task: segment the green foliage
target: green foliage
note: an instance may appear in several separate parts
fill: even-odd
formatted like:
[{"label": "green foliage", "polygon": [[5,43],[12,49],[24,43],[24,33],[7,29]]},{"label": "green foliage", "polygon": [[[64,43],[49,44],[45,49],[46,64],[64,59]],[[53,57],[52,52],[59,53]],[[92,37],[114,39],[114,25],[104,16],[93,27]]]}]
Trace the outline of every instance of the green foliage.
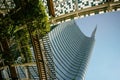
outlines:
[{"label": "green foliage", "polygon": [[[30,12],[32,13],[28,15],[31,20],[32,19],[31,24],[30,22],[29,25],[31,25],[30,29],[31,29],[33,34],[36,34],[37,31],[39,31],[41,36],[45,35],[46,33],[50,31],[49,22],[48,21],[48,17],[45,11],[45,7],[43,5],[41,1],[40,0],[39,4],[38,4],[35,6],[33,6],[32,10],[29,11],[34,11],[32,12]],[[32,18],[31,18],[31,14],[32,16]],[[34,16],[33,13],[34,12]]]},{"label": "green foliage", "polygon": [[[16,7],[15,5],[15,9],[11,10],[5,17],[1,17],[0,20],[0,38],[7,38],[10,46],[10,51],[11,53],[9,54],[13,55],[14,61],[18,56],[22,55],[26,58],[26,62],[31,60],[32,56],[31,54],[29,41],[30,41],[28,30],[29,28],[32,32],[32,34],[37,34],[39,32],[41,37],[45,35],[50,29],[48,20],[48,16],[46,15],[45,8],[43,5],[41,0],[14,0]],[[7,59],[9,58],[4,58]]]},{"label": "green foliage", "polygon": [[6,17],[4,18],[0,18],[0,36],[3,36],[0,38],[4,37],[2,38],[6,37],[9,38],[10,36],[11,30],[13,27],[12,23],[13,24],[14,23],[12,19],[10,17]]},{"label": "green foliage", "polygon": [[23,55],[26,59],[25,58],[25,62],[27,62],[31,61],[32,55],[30,54],[32,54],[30,50],[29,39],[29,35],[27,29],[22,29],[18,31],[14,34],[14,37],[16,41],[15,45],[16,44],[17,45],[17,49],[19,52],[19,56]]},{"label": "green foliage", "polygon": [[[17,25],[22,24],[22,25],[26,24],[28,28],[29,26],[33,34],[36,34],[36,30],[40,30],[41,35],[47,34],[45,33],[47,32],[51,29],[49,27],[48,16],[46,15],[45,8],[43,5],[41,0],[40,1],[38,0],[27,0],[20,2],[17,2],[18,0],[16,1],[16,5],[19,5],[20,6],[17,6],[17,10],[19,11],[16,11],[16,13],[12,14],[11,17],[14,21],[16,26]],[[23,2],[24,4],[23,6],[22,4]],[[19,9],[20,7],[20,10],[18,10]],[[13,12],[12,10],[11,13]],[[21,6],[20,4],[21,3]]]}]

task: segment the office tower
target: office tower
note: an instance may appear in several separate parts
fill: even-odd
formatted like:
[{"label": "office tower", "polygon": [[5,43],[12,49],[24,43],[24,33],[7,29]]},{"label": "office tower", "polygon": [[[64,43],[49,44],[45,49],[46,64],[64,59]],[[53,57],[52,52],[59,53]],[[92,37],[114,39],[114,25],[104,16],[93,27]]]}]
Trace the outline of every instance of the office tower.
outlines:
[{"label": "office tower", "polygon": [[[54,68],[56,77],[56,79],[61,80],[84,80],[85,75],[87,66],[88,64],[91,53],[95,39],[94,38],[96,30],[96,27],[91,36],[92,37],[88,37],[84,35],[76,24],[74,20],[70,21],[60,24],[57,26],[49,33],[48,34],[49,43],[46,44],[45,38],[44,41],[45,50],[49,52],[46,54],[49,54],[51,60],[50,60],[48,64],[52,66],[51,63],[54,64]],[[48,47],[49,44],[49,49]]]}]

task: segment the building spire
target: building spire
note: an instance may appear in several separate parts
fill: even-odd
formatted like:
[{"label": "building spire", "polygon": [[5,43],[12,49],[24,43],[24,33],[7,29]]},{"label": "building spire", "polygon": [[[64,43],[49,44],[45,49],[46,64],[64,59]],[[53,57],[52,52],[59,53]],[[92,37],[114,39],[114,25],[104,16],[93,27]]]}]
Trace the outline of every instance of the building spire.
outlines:
[{"label": "building spire", "polygon": [[92,33],[91,37],[95,37],[95,35],[97,28],[97,24],[96,26]]}]

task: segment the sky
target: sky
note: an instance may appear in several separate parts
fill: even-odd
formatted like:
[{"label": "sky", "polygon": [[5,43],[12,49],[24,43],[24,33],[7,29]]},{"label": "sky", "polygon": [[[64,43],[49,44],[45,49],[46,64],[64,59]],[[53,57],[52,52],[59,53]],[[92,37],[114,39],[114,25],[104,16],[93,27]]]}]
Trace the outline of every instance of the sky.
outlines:
[{"label": "sky", "polygon": [[92,53],[89,63],[86,75],[85,80],[120,80],[120,11],[115,11],[117,12],[111,12],[102,14],[98,14],[96,15],[83,18],[77,19],[76,22],[80,28],[83,33],[88,36],[91,36],[91,34],[95,27],[97,26],[97,29],[95,39],[95,44]]}]

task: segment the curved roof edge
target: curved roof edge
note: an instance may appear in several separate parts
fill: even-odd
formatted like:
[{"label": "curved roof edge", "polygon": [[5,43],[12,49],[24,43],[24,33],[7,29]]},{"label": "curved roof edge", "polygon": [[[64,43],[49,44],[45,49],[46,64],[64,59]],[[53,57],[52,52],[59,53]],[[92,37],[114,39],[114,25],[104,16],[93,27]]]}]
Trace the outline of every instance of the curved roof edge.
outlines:
[{"label": "curved roof edge", "polygon": [[74,21],[76,25],[79,29],[80,31],[85,37],[90,38],[94,38],[96,33],[97,28],[97,24],[93,31],[90,37],[85,35],[83,31],[82,31],[78,25],[75,20]]},{"label": "curved roof edge", "polygon": [[[52,29],[51,30],[50,32],[57,27],[61,27],[58,25],[63,25],[67,23],[69,23],[73,24],[77,27],[81,34],[85,36],[87,38],[94,38],[95,37],[96,29],[97,31],[97,26],[96,26],[91,35],[91,37],[85,35],[83,31],[82,33],[82,31],[78,25],[75,20],[71,20],[71,21],[64,22],[57,25],[54,25],[56,26]],[[74,27],[74,26],[73,25],[73,27]]]}]

